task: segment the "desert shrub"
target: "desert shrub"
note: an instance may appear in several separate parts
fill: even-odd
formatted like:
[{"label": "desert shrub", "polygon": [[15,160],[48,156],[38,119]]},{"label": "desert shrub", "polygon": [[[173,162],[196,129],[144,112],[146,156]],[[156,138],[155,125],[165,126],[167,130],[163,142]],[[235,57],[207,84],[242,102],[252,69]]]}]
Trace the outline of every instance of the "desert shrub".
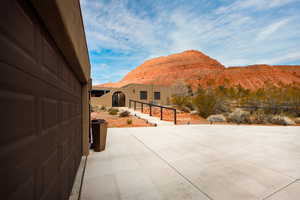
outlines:
[{"label": "desert shrub", "polygon": [[217,115],[211,115],[206,119],[210,122],[225,122],[226,121],[226,117],[225,119],[224,115],[219,114]]},{"label": "desert shrub", "polygon": [[91,112],[98,112],[100,110],[99,106],[95,105],[91,105],[90,110],[91,108]]},{"label": "desert shrub", "polygon": [[131,114],[130,113],[129,111],[121,111],[123,112],[119,113],[119,117],[127,117]]},{"label": "desert shrub", "polygon": [[127,119],[127,123],[128,125],[132,124],[132,119]]},{"label": "desert shrub", "polygon": [[178,95],[173,95],[171,99],[172,104],[176,105],[181,111],[185,106],[186,106],[190,104],[191,104],[190,99],[188,96]]},{"label": "desert shrub", "polygon": [[120,110],[112,108],[108,110],[109,114],[112,115],[117,115],[119,111]]},{"label": "desert shrub", "polygon": [[300,117],[299,117],[295,119],[294,122],[298,124],[300,124]]},{"label": "desert shrub", "polygon": [[[245,89],[240,85],[235,86],[224,80],[224,85],[219,86],[215,86],[214,81],[210,79],[205,86],[205,84],[199,85],[195,93],[188,92],[187,94],[182,93],[172,98],[172,103],[178,107],[178,109],[186,111],[197,110],[199,115],[206,118],[211,115],[218,114],[231,113],[232,121],[238,123],[261,123],[259,124],[269,123],[270,119],[272,115],[279,115],[288,116],[293,118],[300,117],[300,89],[299,85],[295,84],[286,85],[280,84],[276,86],[264,82],[264,87],[254,90]],[[235,112],[231,112],[236,108],[241,108],[245,111],[249,111],[252,116],[249,119],[249,114],[245,115],[237,116]],[[242,120],[237,118],[242,117]]]},{"label": "desert shrub", "polygon": [[246,111],[244,111],[240,109],[235,109],[235,111],[229,114],[228,117],[228,121],[231,122],[237,123],[239,124],[241,123],[246,124],[251,123],[250,117],[250,113]]},{"label": "desert shrub", "polygon": [[295,117],[300,116],[300,87],[295,84],[285,85],[281,84],[279,88],[271,84],[266,83],[264,88],[261,88],[248,94],[248,95],[240,99],[241,104],[248,107],[254,108],[254,110],[262,109],[264,113],[274,115],[286,115]]},{"label": "desert shrub", "polygon": [[90,111],[93,112],[95,112],[96,108],[95,110],[95,106],[91,105],[90,107]]},{"label": "desert shrub", "polygon": [[260,111],[253,112],[250,118],[252,124],[265,124],[270,123],[272,116],[272,115],[265,114],[264,112],[260,110]]},{"label": "desert shrub", "polygon": [[273,116],[271,119],[271,123],[273,124],[284,125],[293,125],[296,123],[288,117],[279,115],[275,115],[277,116]]},{"label": "desert shrub", "polygon": [[106,111],[106,107],[102,105],[100,109],[100,110],[105,111]]},{"label": "desert shrub", "polygon": [[196,95],[196,96],[193,100],[193,102],[200,116],[206,118],[210,115],[215,114],[217,101],[216,97],[213,95],[205,93],[200,93]]}]

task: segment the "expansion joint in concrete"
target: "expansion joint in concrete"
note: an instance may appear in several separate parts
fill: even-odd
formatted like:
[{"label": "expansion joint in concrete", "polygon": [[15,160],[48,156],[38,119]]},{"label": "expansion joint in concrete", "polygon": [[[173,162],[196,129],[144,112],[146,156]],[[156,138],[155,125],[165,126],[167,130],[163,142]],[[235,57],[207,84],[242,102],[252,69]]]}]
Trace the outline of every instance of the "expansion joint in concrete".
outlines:
[{"label": "expansion joint in concrete", "polygon": [[282,187],[275,191],[263,198],[262,199],[262,200],[266,200],[273,196],[279,192],[283,191],[284,190],[290,186],[291,185],[299,181],[300,181],[300,178],[296,179],[293,181]]},{"label": "expansion joint in concrete", "polygon": [[164,162],[171,168],[179,175],[183,178],[189,183],[197,190],[207,197],[209,200],[213,200],[213,198],[209,196],[206,192],[202,191],[201,189],[185,176],[178,170],[173,166],[166,160],[148,146],[141,140],[137,137],[135,135],[131,134],[132,136],[144,146],[153,153],[160,159]]}]

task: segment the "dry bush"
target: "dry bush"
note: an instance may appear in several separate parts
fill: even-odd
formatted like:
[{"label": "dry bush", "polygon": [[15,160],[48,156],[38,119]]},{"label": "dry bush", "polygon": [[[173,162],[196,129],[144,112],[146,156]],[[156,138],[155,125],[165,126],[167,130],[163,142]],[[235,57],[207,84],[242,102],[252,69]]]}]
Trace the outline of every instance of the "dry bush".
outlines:
[{"label": "dry bush", "polygon": [[270,123],[272,116],[273,115],[266,114],[262,111],[257,111],[253,113],[250,118],[252,124],[265,124]]},{"label": "dry bush", "polygon": [[194,104],[200,116],[206,118],[211,115],[216,113],[216,108],[217,100],[215,96],[213,95],[202,93],[203,94],[198,94],[193,100],[193,104]]},{"label": "dry bush", "polygon": [[105,111],[107,110],[105,106],[102,105],[100,109],[100,110]]},{"label": "dry bush", "polygon": [[246,111],[244,111],[241,109],[234,109],[236,110],[228,115],[228,120],[229,122],[233,122],[239,124],[247,124],[251,123],[250,117],[250,113]]},{"label": "dry bush", "polygon": [[284,125],[295,125],[295,122],[288,117],[279,115],[274,116],[272,117],[270,122],[273,124]]},{"label": "dry bush", "polygon": [[132,124],[132,119],[127,119],[127,123],[128,125]]},{"label": "dry bush", "polygon": [[99,112],[100,108],[99,106],[95,105],[91,105],[91,112]]},{"label": "dry bush", "polygon": [[300,117],[296,118],[295,121],[294,119],[295,123],[300,124]]}]

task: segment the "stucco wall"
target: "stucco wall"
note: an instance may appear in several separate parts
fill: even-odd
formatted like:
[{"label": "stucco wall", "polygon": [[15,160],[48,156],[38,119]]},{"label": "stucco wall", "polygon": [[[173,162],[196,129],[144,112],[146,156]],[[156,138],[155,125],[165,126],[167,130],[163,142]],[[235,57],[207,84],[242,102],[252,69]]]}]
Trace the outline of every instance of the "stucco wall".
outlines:
[{"label": "stucco wall", "polygon": [[52,36],[57,45],[65,57],[67,61],[78,78],[82,83],[87,83],[90,79],[90,66],[85,35],[80,6],[79,0],[30,0],[30,1],[43,21],[43,22]]},{"label": "stucco wall", "polygon": [[[91,100],[91,104],[94,105],[103,105],[109,107],[113,106],[112,105],[112,97],[115,92],[121,92],[125,94],[125,98],[126,106],[128,106],[129,100],[129,99],[141,101],[149,103],[150,102],[154,103],[155,104],[166,105],[170,103],[168,102],[173,94],[176,93],[176,89],[172,87],[161,86],[157,85],[132,84],[120,88],[116,88],[112,90],[111,91],[111,92],[104,95],[100,97],[92,97]],[[140,97],[140,91],[147,91],[147,100],[141,100]],[[155,100],[154,97],[154,92],[160,92],[160,100]],[[99,87],[97,87],[97,89],[102,89]]]}]

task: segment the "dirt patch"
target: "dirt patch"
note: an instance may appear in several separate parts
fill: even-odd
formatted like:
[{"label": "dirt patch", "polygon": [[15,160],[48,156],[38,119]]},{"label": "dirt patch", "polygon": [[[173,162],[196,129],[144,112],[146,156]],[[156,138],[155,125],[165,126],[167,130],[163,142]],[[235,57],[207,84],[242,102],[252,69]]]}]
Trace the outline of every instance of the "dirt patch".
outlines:
[{"label": "dirt patch", "polygon": [[[146,120],[138,118],[134,116],[122,117],[117,116],[119,115],[111,115],[106,111],[100,111],[98,112],[92,112],[91,115],[91,119],[103,119],[107,121],[108,123],[108,128],[135,127],[149,127],[154,126],[154,125],[147,123]],[[130,124],[126,123],[129,121],[127,120],[132,120],[132,123]]]}]

